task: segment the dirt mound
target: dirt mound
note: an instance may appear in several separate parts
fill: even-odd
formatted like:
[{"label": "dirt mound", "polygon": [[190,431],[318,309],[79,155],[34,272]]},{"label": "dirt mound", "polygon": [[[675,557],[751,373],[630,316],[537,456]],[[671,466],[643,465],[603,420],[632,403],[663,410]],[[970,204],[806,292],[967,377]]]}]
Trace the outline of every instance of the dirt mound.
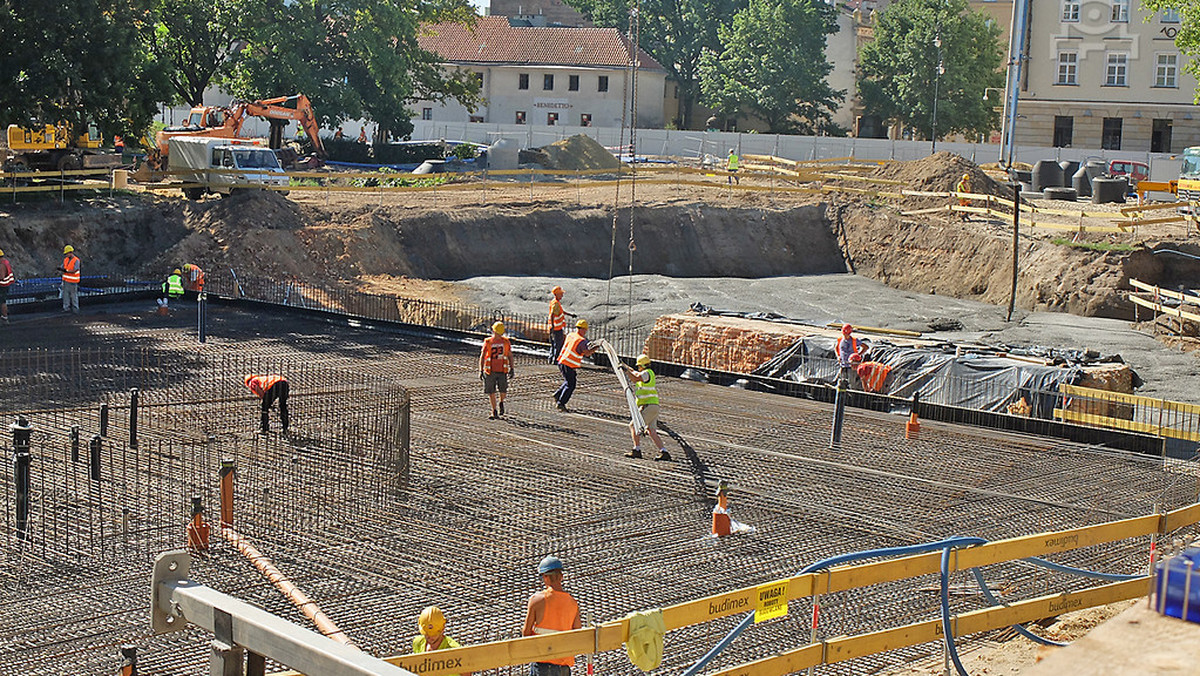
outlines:
[{"label": "dirt mound", "polygon": [[551,169],[576,170],[589,170],[618,169],[622,163],[602,146],[588,136],[580,134],[548,145],[541,148],[534,148],[524,152],[522,161],[535,162]]},{"label": "dirt mound", "polygon": [[945,152],[941,152],[918,160],[905,162],[892,162],[881,166],[873,175],[878,178],[902,181],[904,189],[934,192],[953,191],[961,177],[966,173],[970,178],[971,192],[979,194],[990,194],[999,197],[1011,198],[1012,190],[1005,185],[996,181],[989,176],[976,164],[956,154]]}]

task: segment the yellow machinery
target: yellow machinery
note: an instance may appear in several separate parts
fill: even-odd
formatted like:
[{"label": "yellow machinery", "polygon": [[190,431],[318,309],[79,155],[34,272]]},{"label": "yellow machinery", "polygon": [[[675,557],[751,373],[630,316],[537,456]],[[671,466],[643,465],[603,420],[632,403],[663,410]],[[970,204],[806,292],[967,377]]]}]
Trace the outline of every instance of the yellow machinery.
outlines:
[{"label": "yellow machinery", "polygon": [[49,124],[24,127],[17,125],[8,125],[7,132],[8,158],[4,163],[4,171],[48,170],[52,171],[121,166],[121,154],[101,152],[102,139],[92,126],[73,139],[69,125],[61,121],[56,125]]}]

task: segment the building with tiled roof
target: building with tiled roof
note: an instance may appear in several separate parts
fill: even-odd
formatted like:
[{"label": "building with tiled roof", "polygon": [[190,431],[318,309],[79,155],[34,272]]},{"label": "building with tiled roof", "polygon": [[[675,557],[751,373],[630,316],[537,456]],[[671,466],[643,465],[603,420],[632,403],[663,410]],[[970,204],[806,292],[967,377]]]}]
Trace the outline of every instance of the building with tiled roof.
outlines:
[{"label": "building with tiled roof", "polygon": [[[616,29],[512,26],[507,16],[481,16],[472,29],[460,24],[426,25],[420,38],[420,47],[439,55],[447,67],[459,67],[476,73],[481,80],[484,105],[472,112],[457,103],[419,102],[414,106],[420,119],[450,122],[468,121],[515,124],[620,127],[625,109],[627,68],[631,52],[631,42]],[[676,114],[677,93],[664,68],[644,51],[639,50],[637,126],[641,128],[661,127]]]}]

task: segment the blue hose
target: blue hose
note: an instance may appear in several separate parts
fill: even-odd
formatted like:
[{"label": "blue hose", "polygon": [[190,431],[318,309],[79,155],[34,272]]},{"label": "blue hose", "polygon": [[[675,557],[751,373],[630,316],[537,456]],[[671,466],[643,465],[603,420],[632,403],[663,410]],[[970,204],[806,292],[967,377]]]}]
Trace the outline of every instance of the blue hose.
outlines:
[{"label": "blue hose", "polygon": [[[941,611],[944,637],[948,653],[961,676],[968,676],[958,656],[950,624],[949,597],[949,554],[952,548],[984,544],[989,541],[976,537],[952,537],[936,542],[847,553],[824,559],[811,564],[800,571],[799,575],[815,572],[839,564],[858,560],[891,556],[903,556],[941,550]],[[703,656],[684,672],[682,676],[694,676],[744,632],[753,622],[755,612],[750,612],[729,632]],[[1140,575],[1108,574],[1059,564],[1036,557],[1028,557],[1026,561],[1051,570],[1103,580],[1121,581],[1144,577]],[[1046,645],[1063,646],[1068,645],[1039,637],[1026,629],[1023,625],[1015,624],[1011,628],[1029,639]],[[989,590],[979,569],[973,568],[976,579],[986,598],[994,605],[1003,605]]]}]

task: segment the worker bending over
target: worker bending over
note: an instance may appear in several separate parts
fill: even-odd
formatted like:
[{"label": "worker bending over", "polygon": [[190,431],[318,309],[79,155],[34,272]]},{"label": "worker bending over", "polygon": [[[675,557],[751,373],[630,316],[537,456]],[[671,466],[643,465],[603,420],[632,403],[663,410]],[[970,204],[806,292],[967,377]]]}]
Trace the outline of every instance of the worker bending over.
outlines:
[{"label": "worker bending over", "polygon": [[576,388],[577,380],[577,369],[582,365],[582,359],[595,353],[596,349],[590,347],[586,337],[589,323],[584,319],[579,319],[576,323],[576,331],[567,337],[558,360],[560,371],[563,377],[564,381],[554,396],[559,411],[567,411],[567,404]]},{"label": "worker bending over", "polygon": [[[628,372],[635,382],[634,392],[637,406],[645,424],[646,433],[655,444],[660,454],[654,460],[669,461],[671,458],[656,430],[656,424],[659,414],[660,402],[656,387],[656,375],[650,367],[651,361],[647,355],[641,353],[636,360],[637,370],[621,362],[621,367]],[[641,436],[635,423],[631,421],[630,426],[634,448],[625,457],[641,459]]]},{"label": "worker bending over", "polygon": [[555,286],[552,290],[552,298],[549,304],[549,324],[550,348],[549,361],[552,365],[557,362],[564,344],[565,336],[566,317],[576,318],[576,315],[565,311],[561,303],[564,293],[562,286]]},{"label": "worker bending over", "polygon": [[261,433],[265,435],[269,433],[269,412],[276,399],[279,403],[279,413],[283,433],[288,435],[289,427],[289,416],[287,403],[289,394],[289,384],[286,378],[280,375],[270,374],[266,375],[247,375],[244,379],[245,385],[262,400],[261,409]]},{"label": "worker bending over", "polygon": [[[454,639],[444,634],[446,621],[442,612],[435,605],[424,608],[418,619],[419,635],[413,638],[412,645],[412,652],[416,654],[440,650],[457,648],[462,647],[460,643]],[[448,676],[470,676],[469,671],[465,674],[453,674]]]},{"label": "worker bending over", "polygon": [[[582,627],[578,602],[562,588],[563,564],[557,557],[548,556],[539,563],[538,571],[545,588],[529,597],[522,636],[531,636],[579,629]],[[569,676],[575,657],[564,657],[531,664],[530,676]]]},{"label": "worker bending over", "polygon": [[867,361],[858,365],[855,370],[860,380],[865,391],[875,393],[884,393],[888,376],[893,368],[883,363],[872,361]]},{"label": "worker bending over", "polygon": [[194,264],[189,263],[182,266],[183,280],[183,285],[186,292],[190,299],[196,300],[198,296],[203,290],[205,282],[205,273],[200,267]]},{"label": "worker bending over", "polygon": [[492,335],[484,340],[480,358],[480,376],[484,384],[484,392],[488,395],[491,405],[491,414],[488,419],[496,419],[505,414],[505,402],[508,380],[516,376],[512,365],[510,340],[504,336],[506,326],[497,320],[492,326]]}]

